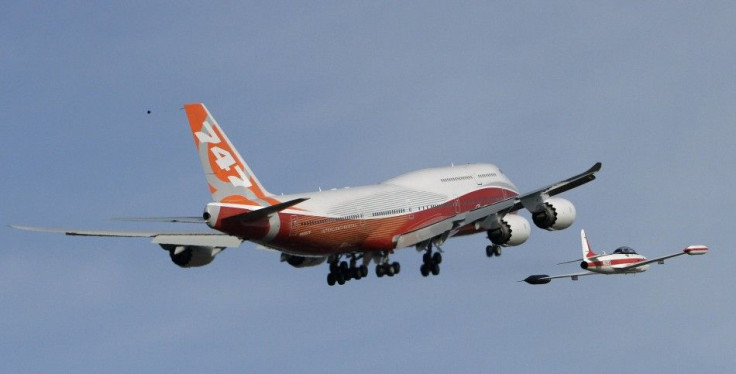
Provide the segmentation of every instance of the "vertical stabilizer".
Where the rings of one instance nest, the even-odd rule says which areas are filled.
[[[588,241],[586,234],[584,230],[581,230],[581,239],[582,247],[583,259],[587,259],[588,258],[597,256],[597,255],[591,248]]]
[[[215,202],[223,202],[266,205],[270,205],[263,200],[271,195],[263,187],[204,105],[200,103],[184,105],[207,181],[211,193]]]

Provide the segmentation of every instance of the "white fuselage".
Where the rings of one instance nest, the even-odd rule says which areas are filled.
[[[644,272],[649,268],[649,265],[645,265],[629,269],[622,269],[622,268],[641,262],[646,261],[646,257],[638,254],[612,254],[599,256],[592,261],[588,260],[584,261],[587,265],[582,267],[592,272],[607,274],[633,273]]]

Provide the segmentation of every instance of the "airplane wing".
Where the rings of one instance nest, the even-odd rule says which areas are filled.
[[[152,243],[163,245],[192,246],[206,246],[220,248],[232,248],[240,246],[243,240],[237,237],[214,231],[206,232],[174,232],[140,231],[94,230],[54,228],[10,225],[11,228],[28,231],[58,233],[73,236],[120,237],[142,237],[153,238]],[[307,198],[300,198],[241,214],[227,219],[232,220],[244,221],[261,219],[267,216],[307,200]],[[203,218],[195,217],[161,217],[159,218],[124,218],[123,220],[158,222],[172,222],[195,223],[204,222]]]
[[[592,181],[596,178],[595,175],[602,167],[602,163],[598,162],[591,167],[591,168],[584,172],[575,176],[522,195],[517,197],[517,201],[511,211],[515,211],[524,207],[531,211],[536,211],[538,206],[544,203],[547,198],[575,188]]]
[[[466,212],[461,213],[424,227],[396,236],[394,240],[398,249],[418,244],[441,235],[449,237],[454,235],[460,227],[488,218],[500,213],[504,214],[524,208],[535,210],[538,205],[543,203],[547,198],[585,184],[595,179],[595,173],[601,169],[602,164],[598,162],[585,172],[572,177],[525,194],[507,199],[490,205]]]
[[[691,255],[701,255],[707,253],[708,249],[706,246],[699,245],[697,246],[690,246],[681,251],[677,253],[664,256],[640,262],[630,265],[618,268],[618,270],[624,271],[636,268],[656,262],[662,264],[664,263],[664,260],[686,254]]]
[[[239,238],[216,232],[166,232],[144,231],[91,230],[81,230],[57,228],[36,227],[26,226],[10,225],[11,228],[27,231],[41,232],[60,233],[67,235],[74,236],[107,237],[129,237],[152,238],[152,242],[156,244],[175,245],[210,246],[212,247],[229,248],[238,247],[243,241]]]
[[[565,278],[570,278],[577,281],[580,276],[585,276],[598,274],[600,273],[588,272],[583,272],[581,273],[569,274],[552,276],[546,275],[532,275],[518,282],[525,282],[529,284],[535,284],[533,285],[542,284],[546,284],[550,282],[554,279]]]

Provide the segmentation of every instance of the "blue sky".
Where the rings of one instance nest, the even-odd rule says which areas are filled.
[[[325,284],[326,268],[293,269],[251,244],[223,252],[211,266],[180,270],[161,249],[145,240],[85,239],[0,229],[4,244],[0,254],[0,372],[230,372],[325,373],[393,371],[407,373],[434,372],[725,372],[733,368],[736,330],[732,244],[736,101],[736,6],[731,2],[517,2],[496,4],[425,2],[208,3],[146,2],[106,5],[72,2],[7,4],[0,15],[0,111],[6,120],[2,153],[2,222],[70,227],[135,229],[165,227],[109,221],[116,216],[199,215],[209,198],[181,104],[204,101],[269,191],[289,193],[374,183],[417,168],[476,162],[495,162],[525,192],[572,175],[601,160],[604,168],[595,182],[563,195],[577,204],[578,218],[572,229],[550,233],[535,229],[526,245],[506,249],[502,258],[486,259],[483,235],[448,241],[440,276],[424,279],[419,273],[420,255],[408,249],[393,256],[403,265],[399,277],[364,280],[330,288]],[[576,271],[555,263],[579,257],[579,229],[586,228],[593,248],[608,251],[626,244],[651,257],[674,252],[690,244],[708,244],[708,256],[672,260],[641,275],[555,281],[541,288],[515,282],[531,274]]]

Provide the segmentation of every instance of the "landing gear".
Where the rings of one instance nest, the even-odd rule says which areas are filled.
[[[353,279],[358,280],[368,276],[368,269],[365,264],[357,266],[358,257],[351,254],[349,261],[340,261],[340,256],[337,256],[330,260],[329,267],[330,271],[327,276],[327,281],[328,285],[333,286],[336,284],[343,285],[348,281]]]
[[[423,256],[423,263],[420,267],[420,272],[422,276],[427,277],[430,273],[433,275],[439,275],[440,271],[439,265],[442,261],[442,256],[440,252],[433,252],[430,245],[427,250]]]
[[[498,245],[493,244],[486,247],[486,254],[488,258],[495,256],[501,256],[502,252],[502,247]]]
[[[396,262],[391,263],[387,262],[385,263],[376,265],[375,270],[377,277],[381,278],[385,275],[391,277],[399,273],[400,271],[400,263]]]

